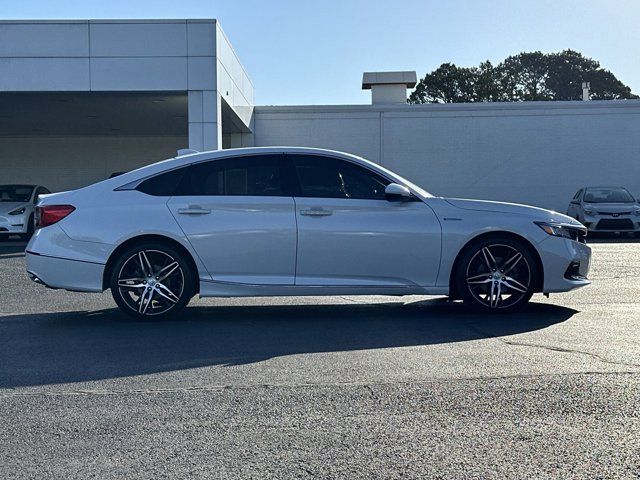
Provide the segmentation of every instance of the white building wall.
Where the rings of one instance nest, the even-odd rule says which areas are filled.
[[[246,127],[250,126],[253,111],[254,99],[254,87],[231,44],[219,24],[217,24],[216,33],[217,65],[217,89],[220,95],[239,117]]]
[[[189,147],[199,150],[210,150],[222,147],[221,98],[225,99],[248,129],[251,121],[253,101],[253,87],[223,31],[215,20],[86,20],[82,21],[0,21],[0,91],[189,91],[189,106],[195,109],[189,113]]]
[[[53,191],[61,191],[78,188],[107,178],[114,172],[130,170],[151,163],[175,156],[176,150],[186,144],[187,138],[182,136],[84,136],[66,137],[0,137],[0,184],[12,183],[43,184]]]
[[[603,184],[627,186],[633,194],[640,197],[640,101],[540,102],[512,104],[479,104],[376,106],[279,107],[255,107],[255,142],[256,146],[277,145],[314,146],[346,151],[371,159],[399,173],[437,195],[479,198],[527,203],[563,211],[574,193],[582,186]]]

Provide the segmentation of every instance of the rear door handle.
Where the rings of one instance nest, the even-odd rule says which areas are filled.
[[[307,209],[303,210],[299,210],[301,215],[312,216],[328,216],[333,214],[332,210],[328,210],[321,208],[316,208]]]
[[[179,214],[188,215],[201,215],[210,214],[211,210],[210,209],[206,209],[199,206],[192,205],[187,208],[180,208],[177,210]]]

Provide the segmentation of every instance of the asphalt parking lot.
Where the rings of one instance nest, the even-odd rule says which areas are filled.
[[[538,294],[528,310],[512,316],[477,316],[437,297],[359,297],[193,300],[180,321],[152,323],[132,321],[116,311],[110,294],[90,295],[48,290],[27,280],[20,243],[0,244],[0,478],[637,478],[640,474],[640,242],[601,239],[593,244],[592,287],[546,299]]]

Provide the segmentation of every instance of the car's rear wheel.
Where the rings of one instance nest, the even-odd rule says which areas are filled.
[[[530,249],[525,243],[509,237],[497,237],[487,238],[473,244],[466,248],[457,264],[455,275],[456,289],[465,304],[475,310],[490,312],[510,312],[518,309],[527,304],[533,293],[538,282],[540,273],[535,259]]]
[[[186,306],[195,292],[195,274],[186,258],[180,251],[167,245],[156,243],[145,243],[130,247],[119,255],[111,269],[110,286],[113,297],[120,309],[127,314],[138,318],[157,319],[174,316]]]

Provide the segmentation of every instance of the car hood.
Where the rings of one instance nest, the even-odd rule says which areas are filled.
[[[640,209],[640,205],[633,203],[585,203],[583,206],[585,210],[596,211],[602,213],[610,213],[631,212]]]
[[[501,213],[526,216],[545,221],[573,224],[580,225],[578,221],[566,215],[550,210],[525,205],[503,202],[478,200],[460,199],[445,199],[448,203],[458,208],[469,210]]]
[[[20,202],[0,202],[0,215],[4,215],[16,209],[24,207],[29,207],[30,203]]]

